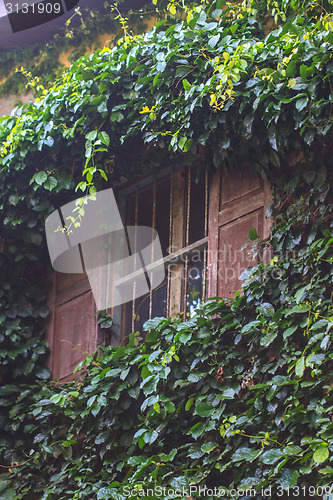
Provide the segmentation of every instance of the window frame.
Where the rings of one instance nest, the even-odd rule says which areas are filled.
[[[185,320],[187,316],[188,271],[191,258],[198,250],[204,253],[204,271],[202,283],[202,299],[219,296],[230,297],[219,284],[219,271],[221,264],[219,258],[221,247],[221,229],[252,214],[258,214],[258,232],[262,238],[268,238],[272,219],[265,217],[265,211],[272,199],[271,188],[258,176],[259,180],[253,181],[253,172],[248,168],[248,175],[244,169],[243,180],[240,180],[240,170],[228,172],[221,168],[214,172],[206,165],[204,171],[204,237],[190,243],[189,237],[191,201],[191,184],[197,164],[189,166],[178,165],[164,168],[154,175],[140,177],[137,182],[119,184],[113,188],[124,227],[128,225],[126,207],[129,197],[136,193],[137,199],[140,191],[155,186],[155,200],[156,198],[156,185],[170,177],[169,230],[169,248],[171,252],[145,269],[149,272],[162,263],[167,266],[167,277],[166,298],[167,306],[166,317],[180,316]],[[51,349],[47,364],[54,374],[57,336],[55,318],[57,309],[72,301],[74,307],[79,297],[92,294],[86,274],[69,284],[62,291],[58,289],[58,280],[62,279],[55,271],[51,277],[53,285],[48,301],[51,311],[47,322],[46,337]],[[113,324],[108,343],[116,346],[123,342],[128,334],[126,312],[129,303],[108,309],[113,319]],[[103,342],[97,323],[97,317],[93,318],[94,325],[90,332],[89,351]],[[240,195],[235,194],[231,188],[234,182],[236,192],[242,189],[238,186],[243,183],[248,184]],[[66,373],[60,378],[62,382],[78,377],[80,373],[75,376]],[[260,258],[265,262],[269,262],[271,255],[270,248]],[[151,303],[153,290],[150,290],[149,318],[153,317]],[[228,182],[223,188],[223,177],[230,175]],[[135,314],[135,299],[132,303],[132,316]],[[229,194],[223,201],[223,190]],[[134,278],[131,274],[127,279]],[[142,270],[136,272],[142,274]]]
[[[191,255],[197,251],[204,250],[204,277],[202,285],[203,291],[201,301],[207,296],[207,267],[208,233],[209,182],[208,167],[204,167],[204,196],[205,200],[204,213],[204,237],[190,244],[189,242],[190,207],[191,199],[191,182],[193,182],[193,171],[199,166],[198,163],[189,166],[180,165],[175,167],[167,167],[155,174],[146,177],[124,187],[120,185],[115,188],[116,198],[124,226],[129,225],[127,207],[129,197],[135,195],[138,201],[138,193],[152,188],[154,193],[152,197],[156,197],[156,185],[170,177],[169,232],[169,247],[172,251],[161,259],[146,267],[146,271],[152,271],[154,267],[163,264],[167,267],[167,295],[166,300],[167,304],[166,317],[180,316],[185,320],[187,313],[187,293],[189,264]],[[126,321],[126,309],[129,303],[111,309],[111,314],[118,326],[118,331],[123,339],[128,335]],[[140,299],[132,300],[132,324],[131,331],[135,331],[135,302]],[[152,299],[153,289],[150,290],[149,318],[153,317],[152,312]],[[130,279],[141,272],[139,270],[126,277]],[[151,227],[155,228],[153,213],[153,223]],[[183,279],[184,274],[187,278]]]

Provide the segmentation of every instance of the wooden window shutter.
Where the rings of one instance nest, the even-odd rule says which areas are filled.
[[[98,332],[96,316],[96,307],[87,276],[83,274],[64,274],[55,272],[52,276],[53,287],[48,300],[48,305],[51,310],[46,329],[46,339],[50,347],[51,352],[47,361],[47,365],[54,379],[58,378],[64,382],[73,379],[73,372],[77,365],[89,354],[96,350],[98,340],[97,336]]]
[[[227,172],[221,168],[212,177],[210,187],[209,214],[208,269],[208,296],[234,297],[235,292],[241,288],[240,274],[247,268],[258,263],[248,254],[249,248],[240,250],[249,237],[250,228],[255,227],[259,235],[264,238],[268,236],[270,226],[270,222],[265,216],[265,212],[270,200],[270,191],[268,186],[247,167],[237,171]]]

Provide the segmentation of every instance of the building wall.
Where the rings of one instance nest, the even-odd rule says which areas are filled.
[[[0,116],[5,116],[10,115],[14,107],[19,104],[25,104],[29,103],[32,98],[33,100],[33,96],[30,92],[29,94],[21,96],[11,95],[7,97],[4,97],[0,98]]]

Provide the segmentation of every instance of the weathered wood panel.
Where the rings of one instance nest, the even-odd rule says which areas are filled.
[[[241,283],[239,277],[243,271],[257,263],[258,259],[253,260],[253,255],[250,254],[250,246],[242,250],[242,247],[248,239],[249,230],[255,226],[259,234],[262,232],[262,225],[261,223],[263,210],[261,209],[253,213],[248,214],[230,223],[220,227],[219,238],[219,248],[217,257],[218,275],[218,295],[224,297],[233,297],[236,291],[241,288]]]
[[[46,338],[51,351],[46,363],[51,372],[52,378],[58,378],[62,381],[67,381],[73,379],[73,370],[85,357],[96,349],[98,328],[95,315],[96,311],[95,302],[92,294],[87,276],[83,274],[67,274],[54,272],[51,278],[53,287],[48,298],[48,304],[50,311],[46,329]]]
[[[52,356],[52,377],[61,379],[72,374],[76,366],[89,354],[93,352],[96,348],[97,337],[95,313],[95,304],[92,296],[92,292],[88,292],[73,299],[61,305],[55,309],[54,334]]]
[[[248,248],[242,251],[241,248],[248,239],[249,230],[254,226],[259,235],[264,238],[268,236],[270,222],[265,217],[265,210],[270,200],[270,189],[248,168],[244,168],[237,171],[229,172],[219,170],[212,176],[210,188],[208,243],[208,292],[209,296],[233,297],[236,291],[241,288],[241,282],[238,277],[246,268],[256,264],[248,256]]]

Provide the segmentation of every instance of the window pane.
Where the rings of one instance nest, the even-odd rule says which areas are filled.
[[[196,180],[197,170],[191,168],[190,177],[186,169],[173,175],[173,219],[170,226],[170,201],[171,177],[166,178],[156,181],[156,195],[154,207],[154,182],[129,197],[127,204],[127,225],[133,225],[137,219],[138,225],[151,226],[155,220],[155,228],[159,236],[164,257],[168,255],[170,230],[173,242],[179,250],[185,243],[187,230],[188,237],[187,244],[191,244],[205,237],[205,182],[206,178],[205,171],[201,169]],[[168,313],[173,314],[172,306],[177,312],[182,311],[186,303],[186,311],[192,315],[201,302],[204,289],[203,283],[204,275],[204,248],[200,250],[194,250],[189,258],[186,274],[185,253],[180,263],[171,265],[170,288],[168,292],[168,280],[167,276],[159,286],[152,291],[151,298],[148,294],[135,300],[134,309],[134,321],[132,321],[133,311],[133,302],[127,303],[125,307],[126,327],[126,334],[130,333],[134,322],[134,330],[142,330],[142,326],[149,317],[150,309],[152,317],[166,317]],[[185,179],[190,183],[189,199]],[[186,212],[189,208],[189,218],[186,217]],[[170,304],[167,303],[168,294],[170,298]],[[184,292],[187,296],[184,304]],[[188,228],[184,227],[188,220]],[[137,210],[135,207],[137,195]]]
[[[149,319],[149,297],[150,299],[149,293],[135,300],[134,317],[134,331],[140,331],[142,334],[142,327],[145,322]],[[133,330],[132,326],[132,322],[133,314],[132,315],[133,307],[133,301],[129,301],[124,307],[125,311],[125,327],[123,331],[124,335],[129,335]]]
[[[136,198],[136,194],[133,194],[127,198],[126,209],[126,224],[129,225],[133,225],[135,220],[135,212]]]
[[[153,208],[153,190],[152,186],[148,186],[150,187],[144,189],[139,192],[138,201],[138,225],[147,226],[152,226]]]
[[[149,303],[150,297],[149,293],[144,296],[137,298],[135,302],[135,311],[134,326],[134,330],[137,331],[143,332],[142,328],[144,323],[149,319]],[[133,306],[129,303],[129,307]]]
[[[165,277],[164,281],[156,288],[153,291],[152,316],[153,317],[167,317],[167,277]]]
[[[202,300],[203,292],[203,286],[205,277],[204,262],[204,250],[199,251],[194,251],[194,254],[190,258],[188,266],[188,281],[187,288],[186,307],[186,311],[192,316],[194,313],[196,308],[200,306]]]
[[[196,169],[192,169],[191,174],[190,204],[190,213],[189,236],[189,245],[205,237],[205,170],[201,168],[198,176]]]
[[[164,256],[168,255],[169,239],[170,213],[170,177],[157,182],[156,187],[155,220],[155,227],[158,233],[160,239],[163,255]],[[150,186],[139,191],[138,196],[137,219],[138,225],[147,226],[152,226],[153,222],[154,200],[154,188],[152,183]],[[167,278],[162,282],[158,287],[152,291],[152,316],[167,316]],[[150,294],[135,299],[134,330],[142,331],[143,324],[149,319],[150,299]],[[133,225],[136,219],[135,212],[135,206],[136,194],[132,194],[128,199],[127,206],[127,225]],[[132,331],[133,302],[126,303],[126,334]],[[148,276],[150,281],[150,272]]]
[[[163,255],[164,256],[168,255],[167,250],[169,246],[169,238],[170,216],[170,177],[164,180],[157,183],[156,190],[156,208],[155,227],[160,239]]]

